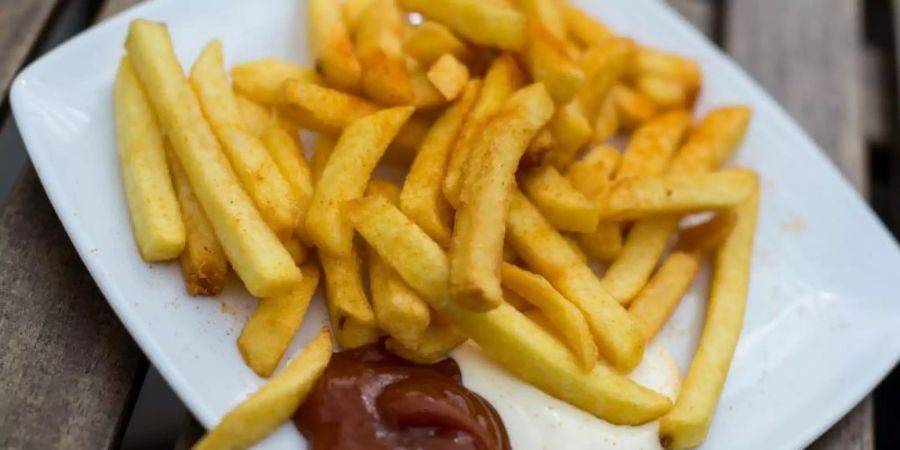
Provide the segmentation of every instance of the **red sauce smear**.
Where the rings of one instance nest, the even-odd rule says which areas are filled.
[[[461,372],[455,360],[447,359],[431,365],[415,365],[387,352],[382,343],[378,343],[334,354],[326,370],[294,417],[295,424],[308,440],[312,450],[511,450],[506,430],[496,410],[484,399],[461,384]]]

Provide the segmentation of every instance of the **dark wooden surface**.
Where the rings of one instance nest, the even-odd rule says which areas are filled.
[[[59,0],[0,0],[0,105],[5,105],[10,83],[33,48]]]

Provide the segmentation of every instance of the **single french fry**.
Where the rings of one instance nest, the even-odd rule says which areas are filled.
[[[450,242],[453,211],[449,203],[443,195],[442,188],[448,157],[466,117],[478,98],[482,85],[481,80],[476,79],[469,82],[458,100],[442,114],[429,131],[405,179],[400,196],[400,208],[406,214],[444,248],[449,247]]]
[[[604,143],[610,138],[618,132],[620,128],[620,123],[615,98],[611,96],[607,96],[602,102],[597,112],[596,120],[595,120],[592,140],[596,143]]]
[[[273,126],[274,122],[273,116],[265,107],[241,94],[236,92],[235,97],[236,103],[247,132],[254,136],[259,136],[265,131]]]
[[[373,342],[378,338],[379,332],[373,310],[364,290],[358,255],[354,246],[348,256],[331,256],[326,253],[320,252],[319,259],[324,272],[326,297],[332,329],[339,344],[344,348],[353,348]]]
[[[186,242],[186,233],[175,189],[167,167],[164,143],[154,112],[128,58],[123,57],[120,64],[115,84],[115,106],[117,146],[124,188],[134,236],[141,257],[147,262],[170,260],[182,253]]]
[[[499,270],[502,254],[505,221],[510,189],[515,183],[515,174],[519,161],[530,141],[552,116],[554,109],[553,101],[542,84],[536,83],[513,94],[500,111],[485,127],[469,159],[469,167],[461,195],[461,205],[456,214],[449,255],[450,261],[450,292],[455,301],[467,308],[478,310],[488,310],[502,303],[502,292],[500,288]]]
[[[462,91],[469,79],[469,72],[467,67],[451,54],[445,54],[438,59],[435,63],[431,65],[427,73],[427,78],[444,97],[446,100],[454,100]]]
[[[559,230],[586,233],[595,231],[599,222],[600,209],[597,202],[590,199],[574,187],[567,178],[562,176],[553,166],[543,166],[528,171],[519,177],[519,186],[553,226]]]
[[[348,31],[351,36],[354,35],[361,19],[366,11],[376,0],[347,0],[342,3],[341,7],[345,23]]]
[[[340,6],[336,0],[308,0],[307,6],[310,52],[315,61],[316,72],[320,74],[328,84],[342,90],[353,92],[358,90],[362,71],[360,63],[357,59],[344,20]]]
[[[610,145],[602,145],[592,148],[582,159],[571,164],[567,169],[566,176],[573,187],[599,205],[602,205],[611,186],[609,179],[616,169],[621,157],[619,151]],[[620,224],[601,221],[594,231],[578,235],[578,241],[582,250],[591,257],[603,261],[610,260],[617,257],[622,248],[622,236]]]
[[[590,261],[587,255],[581,247],[578,242],[573,236],[565,234],[561,234],[564,240],[571,249],[579,258],[583,263],[587,264]]]
[[[504,296],[504,301],[508,304],[512,306],[516,309],[520,311],[526,311],[534,309],[534,305],[529,302],[514,292],[508,289],[504,288],[503,290]],[[504,261],[504,265],[508,262]]]
[[[297,232],[302,236],[305,215],[313,195],[313,183],[310,168],[305,159],[301,141],[293,137],[279,127],[272,127],[263,133],[260,138],[283,176],[291,186],[299,213],[297,224]]]
[[[324,328],[321,333],[308,344],[301,354],[290,361],[284,369],[273,377],[258,390],[223,417],[217,426],[208,432],[193,448],[197,450],[245,449],[260,441],[278,428],[294,414],[325,369],[330,360],[332,352],[332,337]]]
[[[502,54],[491,65],[487,73],[477,102],[466,119],[459,136],[451,152],[447,165],[446,175],[443,184],[443,191],[446,198],[454,207],[458,206],[464,177],[471,149],[479,138],[487,122],[498,112],[509,97],[524,84],[526,76],[522,71],[511,54]]]
[[[686,57],[672,53],[668,53],[647,47],[641,47],[636,52],[630,63],[629,71],[632,78],[636,79],[642,76],[651,75],[675,80],[686,86],[689,91],[689,97],[694,97],[700,88],[702,80],[702,74],[697,62]]]
[[[559,7],[558,0],[517,0],[518,5],[521,9],[530,23],[540,26],[555,39],[560,42],[565,42],[567,38],[567,31],[566,22],[562,12]]]
[[[299,266],[305,263],[309,256],[309,251],[301,241],[299,237],[295,235],[288,236],[290,237],[282,239],[282,243],[291,256],[294,262]]]
[[[704,326],[697,349],[673,409],[661,420],[659,429],[660,443],[667,449],[684,449],[696,447],[705,439],[729,369],[736,344],[742,328],[747,299],[753,242],[756,229],[759,201],[758,182],[753,194],[743,203],[735,209],[737,220],[734,228],[720,248],[716,251],[707,310]]]
[[[601,223],[596,230],[590,233],[582,234],[578,235],[578,243],[583,252],[590,257],[602,261],[609,261],[618,257],[622,250],[623,246],[622,231],[619,224],[611,223]]]
[[[412,104],[419,110],[423,110],[434,109],[447,104],[448,100],[434,84],[429,79],[426,71],[415,58],[408,57],[406,60],[407,69],[411,86],[413,91],[414,97]]]
[[[570,57],[564,39],[558,39],[550,32],[537,23],[530,23],[527,29],[528,35],[525,51],[525,57],[534,80],[544,84],[555,101],[560,104],[566,104],[578,93],[585,80],[585,76],[581,69]]]
[[[744,138],[751,116],[751,110],[745,106],[727,106],[712,110],[707,115],[691,132],[682,148],[674,158],[669,171],[676,173],[694,173],[713,169],[728,159],[737,148]]]
[[[547,161],[562,171],[567,167],[591,138],[593,131],[589,122],[581,107],[581,103],[576,99],[557,110],[547,127],[553,138],[555,148],[547,156]]]
[[[311,175],[314,188],[320,177],[335,147],[336,141],[333,137],[323,134],[318,134],[315,139],[313,146],[313,155],[311,159],[310,166]]]
[[[737,221],[737,214],[731,209],[727,209],[718,213],[712,218],[701,223],[683,229],[679,232],[679,236],[677,248],[684,251],[701,252],[708,252],[717,249],[730,233],[733,229]]]
[[[449,325],[431,325],[421,336],[416,343],[405,344],[393,337],[387,340],[386,348],[390,351],[405,359],[418,364],[431,364],[447,357],[450,352],[469,338],[455,327]]]
[[[589,120],[595,119],[611,89],[620,81],[627,69],[635,48],[634,43],[630,40],[613,36],[608,36],[585,52],[579,63],[585,75],[584,89],[580,90],[578,96],[583,109]]]
[[[544,277],[527,271],[508,263],[504,263],[501,270],[503,286],[536,306],[557,330],[583,369],[590,370],[597,364],[598,356],[598,350],[582,312],[572,303],[555,290]]]
[[[407,69],[400,36],[403,26],[403,21],[394,0],[375,0],[363,14],[356,30],[355,41],[357,57],[362,67],[361,81],[363,93],[378,103],[388,105],[404,105],[413,103],[415,96]]]
[[[430,323],[430,313],[427,304],[413,291],[406,284],[393,269],[383,261],[377,253],[370,249],[367,253],[369,272],[369,283],[373,309],[378,325],[404,347],[411,349],[416,349]],[[383,180],[371,180],[365,194],[382,196],[396,206],[399,201],[400,188],[394,184]]]
[[[550,157],[556,146],[554,138],[547,126],[533,138],[525,152],[520,163],[520,168],[526,168],[543,165]]]
[[[618,180],[636,176],[652,176],[662,174],[666,169],[682,138],[686,133],[690,125],[690,113],[685,110],[675,110],[657,117],[640,127],[633,135],[623,155],[615,177]]]
[[[668,411],[671,404],[664,396],[642,387],[600,363],[590,372],[585,372],[564,345],[530,321],[527,317],[505,302],[489,312],[474,312],[461,307],[451,300],[448,290],[449,263],[442,249],[404,215],[385,200],[374,196],[352,201],[348,206],[348,218],[362,236],[435,311],[451,320],[456,327],[479,345],[486,354],[517,376],[553,396],[576,406],[596,416],[617,424],[640,424],[652,420]]]
[[[294,80],[287,80],[284,85],[280,105],[285,113],[305,129],[336,136],[353,121],[378,111],[378,106],[360,97],[324,87]]]
[[[647,75],[639,77],[635,82],[635,87],[637,91],[652,102],[658,109],[665,110],[681,107],[689,107],[692,101],[691,94],[687,86],[675,80],[653,75]]]
[[[259,301],[256,309],[244,325],[238,340],[238,347],[245,362],[260,376],[267,377],[272,374],[299,328],[319,281],[319,268],[312,263],[301,267],[304,276],[303,280],[288,293]]]
[[[520,192],[514,191],[507,218],[507,238],[517,252],[529,266],[545,277],[554,287],[582,311],[602,356],[619,371],[626,372],[634,368],[643,356],[644,340],[640,330],[614,298],[605,290],[596,276],[541,214]]]
[[[297,224],[300,214],[296,199],[290,185],[260,140],[248,132],[238,109],[236,100],[224,69],[221,43],[215,39],[205,47],[191,69],[190,80],[204,113],[234,169],[257,208],[271,228],[282,237],[290,235]]]
[[[442,23],[467,40],[478,45],[500,48],[506,50],[517,50],[522,48],[526,39],[525,27],[526,23],[525,17],[515,9],[477,0],[446,0],[442,1],[422,0],[400,0],[400,4],[404,9],[418,12],[430,19]]]
[[[601,219],[611,221],[624,221],[640,219],[652,216],[670,215],[722,209],[733,206],[745,200],[752,192],[756,176],[747,170],[724,170],[698,174],[671,174],[654,177],[632,177],[616,182],[608,195],[605,206],[601,211]]]
[[[449,54],[464,62],[469,62],[473,59],[472,49],[457,37],[445,26],[435,21],[426,21],[416,27],[412,28],[404,40],[403,46],[406,53],[416,59],[424,66],[429,66],[445,54]]]
[[[318,246],[320,251],[335,256],[348,256],[352,247],[353,229],[342,219],[341,206],[344,201],[362,196],[374,169],[388,145],[402,125],[410,117],[413,107],[397,107],[380,111],[351,123],[341,135],[316,185],[313,197],[306,215],[305,226],[305,235]]]
[[[567,0],[558,0],[558,7],[564,19],[566,27],[571,35],[584,46],[589,47],[600,44],[611,35],[609,29],[603,24],[583,11],[573,5]]]
[[[179,258],[187,292],[193,296],[215,296],[223,290],[228,272],[228,260],[214,233],[213,228],[193,192],[185,172],[177,158],[167,142],[167,159],[172,181],[179,203],[186,234],[185,247]]]
[[[251,100],[266,105],[272,105],[278,102],[284,84],[289,78],[304,83],[322,84],[322,81],[318,74],[314,71],[291,62],[272,58],[264,58],[243,63],[233,66],[230,72],[235,91]]]
[[[657,115],[658,111],[656,106],[651,99],[639,92],[624,85],[620,84],[613,87],[609,94],[613,97],[616,109],[620,127],[627,129],[634,129],[647,122]]]
[[[174,152],[184,168],[193,190],[211,224],[233,268],[252,294],[261,297],[270,297],[284,293],[300,281],[302,274],[274,233],[267,225],[242,187],[218,141],[204,117],[198,100],[191,88],[176,57],[165,25],[144,20],[136,20],[131,23],[126,44],[130,59],[147,93],[162,126],[168,131]]]

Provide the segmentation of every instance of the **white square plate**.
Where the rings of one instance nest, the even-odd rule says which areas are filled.
[[[900,357],[900,291],[900,253],[894,240],[811,140],[744,72],[660,1],[584,2],[580,4],[612,26],[644,43],[690,55],[701,63],[705,80],[698,114],[725,103],[748,103],[754,110],[752,125],[736,162],[759,170],[763,180],[762,208],[753,261],[752,283],[744,329],[705,449],[774,449],[802,447],[824,431],[875,386]],[[110,304],[146,354],[202,423],[208,427],[263,382],[242,362],[234,342],[253,303],[235,283],[218,299],[188,298],[176,265],[142,263],[133,243],[120,180],[113,133],[112,84],[129,20],[140,17],[168,22],[181,62],[187,68],[209,38],[221,38],[229,63],[267,56],[307,61],[302,0],[199,0],[193,1],[161,0],[144,4],[91,29],[35,62],[18,77],[12,89],[12,107],[32,160],[49,197],[81,257]],[[703,317],[703,279],[685,300],[659,338],[672,350],[682,370],[689,363]],[[316,302],[288,354],[292,355],[326,319],[323,306]],[[301,448],[301,437],[288,425],[263,444],[266,448]]]

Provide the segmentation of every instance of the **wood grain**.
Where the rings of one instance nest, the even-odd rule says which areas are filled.
[[[98,12],[97,20],[99,21],[112,16],[136,4],[141,3],[142,0],[106,0]]]
[[[0,105],[5,105],[10,85],[14,77],[28,57],[59,1],[55,0],[0,0],[0,101]]]

